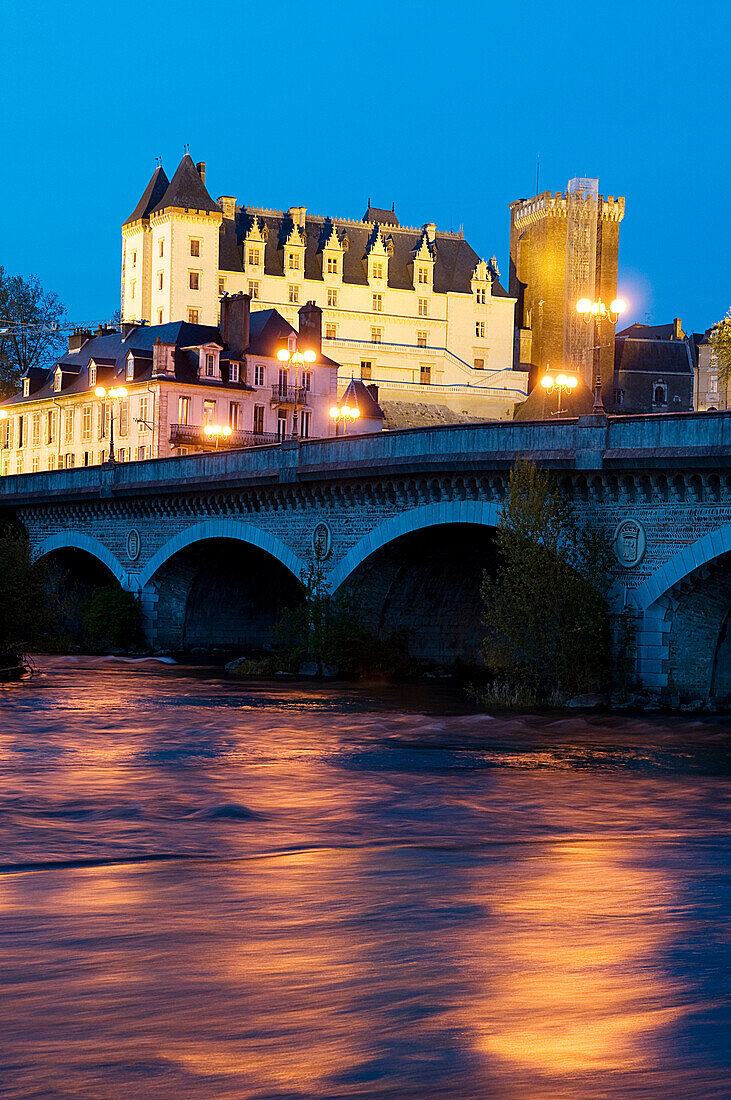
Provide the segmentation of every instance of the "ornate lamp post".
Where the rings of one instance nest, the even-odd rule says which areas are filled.
[[[204,434],[209,437],[215,437],[215,450],[218,450],[218,448],[221,437],[227,438],[231,436],[232,430],[229,426],[224,427],[217,425],[206,424],[204,427]]]
[[[570,395],[573,390],[578,384],[578,380],[575,376],[562,373],[554,375],[549,372],[547,363],[547,372],[541,380],[541,385],[545,389],[547,394],[551,394],[555,388],[558,395],[558,406],[555,415],[559,415],[563,412],[570,410],[561,408],[562,396],[564,392]]]
[[[600,340],[601,322],[606,321],[616,326],[620,316],[626,309],[626,303],[621,299],[615,299],[608,308],[600,299],[593,301],[584,297],[576,305],[577,310],[587,324],[594,323],[594,338],[595,376],[593,413],[604,413],[604,408],[602,400],[602,387],[600,365]]]
[[[95,388],[95,395],[102,400],[110,397],[110,439],[109,462],[115,463],[114,444],[114,401],[117,399],[124,399],[127,395],[127,389],[123,386],[107,389],[101,386]]]
[[[347,435],[347,424],[355,422],[360,416],[360,410],[355,406],[350,406],[346,403],[331,407],[330,412],[330,417],[334,420],[336,429],[337,436],[339,422],[342,421],[343,425],[343,435]]]
[[[278,351],[277,358],[282,364],[287,363],[287,370],[294,365],[294,400],[293,423],[291,436],[292,440],[298,438],[298,378],[300,365],[304,368],[305,363],[310,364],[314,362],[316,358],[314,351],[308,350],[303,353],[296,350],[296,345],[294,350],[282,348]]]

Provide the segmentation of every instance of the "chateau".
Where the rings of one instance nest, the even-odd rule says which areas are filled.
[[[160,325],[182,320],[192,324],[218,325],[220,298],[243,291],[252,297],[252,311],[275,308],[291,322],[304,301],[313,301],[323,310],[323,345],[328,355],[340,364],[341,387],[352,376],[378,384],[381,401],[439,402],[462,414],[511,419],[514,406],[526,396],[526,373],[511,369],[515,302],[500,285],[496,261],[482,261],[459,232],[441,232],[431,223],[418,228],[401,227],[394,211],[369,207],[361,221],[314,216],[298,205],[285,212],[246,207],[227,194],[214,201],[207,190],[205,167],[185,154],[171,180],[159,166],[122,229],[122,314],[124,321]]]

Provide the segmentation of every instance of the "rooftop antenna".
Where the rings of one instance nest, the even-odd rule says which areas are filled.
[[[188,154],[189,156],[190,150],[189,143],[184,143],[184,154]]]

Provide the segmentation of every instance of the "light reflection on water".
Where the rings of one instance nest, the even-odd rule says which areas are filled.
[[[74,673],[59,667],[0,694],[1,959],[0,1097],[59,1095],[113,1097],[499,1096],[728,1096],[723,934],[728,907],[727,732],[719,722],[535,716],[505,718],[396,710],[398,695],[330,687],[249,689],[179,673],[104,669]]]

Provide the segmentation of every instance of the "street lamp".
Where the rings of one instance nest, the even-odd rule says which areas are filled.
[[[221,437],[227,438],[231,436],[233,430],[229,427],[224,427],[217,425],[206,424],[204,427],[204,434],[209,437],[215,437],[215,448],[217,451]]]
[[[97,386],[94,391],[96,396],[101,399],[110,398],[110,439],[109,462],[115,463],[114,446],[114,399],[124,399],[127,395],[127,389],[123,386],[107,389],[101,386]]]
[[[291,438],[295,440],[298,436],[298,374],[300,366],[304,367],[305,363],[310,364],[314,362],[316,358],[315,353],[310,350],[304,352],[300,352],[296,350],[290,351],[286,348],[281,348],[277,354],[277,358],[282,364],[287,363],[287,370],[294,364],[294,399],[293,424]]]
[[[334,420],[336,428],[336,436],[339,420],[343,422],[343,435],[347,435],[347,424],[355,422],[360,416],[360,410],[355,406],[350,406],[347,404],[332,406],[330,412],[330,417]]]
[[[593,413],[604,413],[600,364],[600,329],[602,321],[607,321],[611,324],[616,326],[620,316],[626,309],[626,303],[621,299],[615,299],[608,308],[600,299],[593,301],[585,297],[579,301],[576,306],[577,311],[588,325],[593,322],[594,328],[595,380]]]
[[[569,396],[578,384],[578,380],[575,376],[562,373],[555,375],[547,372],[541,380],[541,385],[545,389],[547,394],[551,394],[555,388],[558,395],[558,406],[556,411],[556,415],[570,410],[561,408],[562,395],[565,391]],[[548,363],[546,368],[548,372]]]

